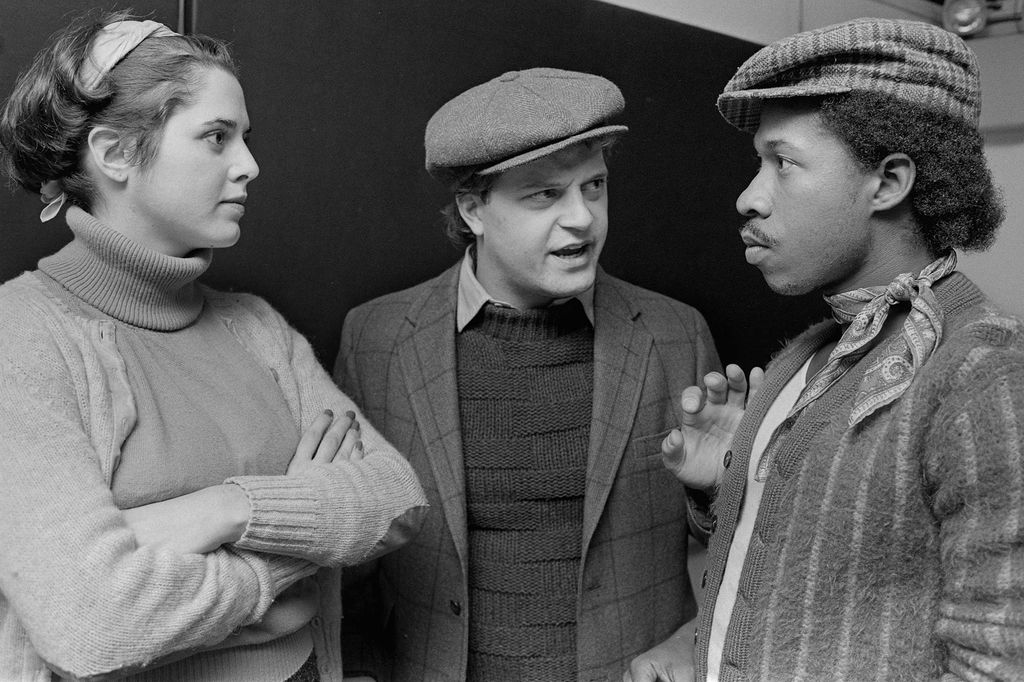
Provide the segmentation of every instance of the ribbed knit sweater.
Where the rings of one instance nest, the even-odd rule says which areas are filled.
[[[852,429],[847,422],[864,369],[886,354],[884,341],[788,425],[766,480],[723,649],[720,680],[821,680],[880,681],[946,679],[1024,680],[1024,323],[995,309],[963,274],[955,273],[934,286],[945,317],[942,341],[903,396]],[[732,458],[715,506],[717,529],[710,542],[706,594],[697,634],[698,680],[706,674],[708,637],[715,603],[739,513],[754,435],[768,408],[792,374],[819,348],[839,335],[837,325],[826,321],[793,340],[768,367],[764,386],[749,405],[733,441]]]
[[[577,677],[576,620],[584,493],[593,393],[593,330],[579,302],[575,299],[555,307],[522,311],[487,304],[457,339],[458,392],[466,481],[469,559],[469,653],[467,678],[474,682],[510,680],[569,680]]]
[[[238,349],[279,395],[292,419],[289,431],[303,430],[326,406],[338,412],[357,407],[335,388],[306,342],[263,301],[253,296],[222,294],[194,284],[194,277],[171,287],[142,285],[164,277],[143,264],[164,262],[157,254],[134,253],[138,246],[73,206],[67,213],[76,238],[62,255],[43,264],[55,279],[40,272],[27,273],[0,287],[0,509],[0,680],[49,681],[51,668],[81,678],[137,669],[174,653],[207,647],[262,619],[279,593],[304,576],[314,575],[320,592],[319,610],[309,627],[323,679],[340,680],[340,571],[320,568],[358,562],[380,553],[425,502],[412,470],[368,423],[362,428],[367,457],[358,463],[314,467],[300,477],[247,472],[241,460],[229,481],[242,487],[251,502],[251,519],[240,541],[204,555],[138,547],[115,502],[111,487],[123,456],[133,456],[125,445],[146,415],[117,336],[128,320],[160,326],[159,317],[133,317],[143,300],[167,311],[170,330],[208,316],[231,334]],[[165,263],[174,280],[189,263]]]
[[[123,443],[111,486],[116,505],[123,509],[161,501],[220,483],[236,474],[283,474],[300,437],[287,405],[271,375],[265,371],[215,315],[205,312],[197,280],[211,263],[209,250],[182,259],[153,251],[78,213],[71,217],[77,238],[61,251],[40,261],[39,269],[61,286],[51,288],[76,313],[92,319],[110,319],[114,325],[115,345],[124,363],[137,410],[136,424]],[[230,682],[282,681],[301,666],[312,652],[312,639],[306,627],[298,633],[255,646],[206,652],[129,677],[134,682],[171,682],[182,679]]]

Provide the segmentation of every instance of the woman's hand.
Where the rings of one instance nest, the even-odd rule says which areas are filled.
[[[215,550],[223,544],[236,541],[242,535],[249,520],[250,508],[246,495],[239,486],[230,484],[207,487],[175,498],[122,511],[125,521],[135,534],[137,543],[141,546],[162,547],[185,553],[207,553]]]
[[[360,426],[354,412],[350,411],[335,419],[332,410],[325,410],[312,423],[303,434],[287,469],[287,475],[301,474],[313,463],[328,464],[338,461],[357,461],[363,458],[363,446],[360,436]]]
[[[706,395],[697,385],[684,390],[681,398],[682,422],[679,429],[673,429],[662,443],[662,458],[666,466],[689,487],[707,490],[719,484],[724,473],[723,456],[730,446],[734,434],[748,403],[763,384],[764,372],[760,367],[752,369],[748,380],[739,366],[731,364],[726,367],[726,376],[714,371],[705,376]]]
[[[238,485],[226,484],[206,488],[171,499],[122,511],[125,521],[133,531],[139,546],[163,547],[184,553],[207,553],[243,537],[250,515],[249,501],[244,491]],[[363,458],[363,447],[360,437],[360,427],[354,412],[349,411],[336,419],[330,410],[324,410],[304,432],[287,469],[287,475],[301,474],[313,463],[327,464],[344,461],[357,461]]]

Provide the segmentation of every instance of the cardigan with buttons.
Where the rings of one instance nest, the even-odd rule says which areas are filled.
[[[833,680],[1024,679],[1024,395],[1024,325],[994,308],[968,279],[957,272],[934,286],[945,317],[942,341],[901,398],[851,429],[847,423],[853,399],[866,367],[885,353],[883,341],[824,395],[789,422],[767,477],[724,646],[719,680]],[[838,326],[829,321],[816,325],[787,345],[768,366],[764,387],[752,400],[732,442],[731,461],[715,504],[715,532],[710,541],[705,603],[695,635],[698,680],[706,674],[708,638],[716,599],[740,509],[753,439],[763,416],[789,378],[818,349],[838,335]]]

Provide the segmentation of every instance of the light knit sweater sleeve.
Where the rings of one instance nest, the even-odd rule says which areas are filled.
[[[273,561],[224,548],[202,556],[139,547],[115,505],[90,435],[114,426],[88,417],[102,396],[89,395],[85,388],[103,384],[89,365],[60,322],[27,304],[11,305],[12,296],[0,295],[0,316],[5,320],[0,339],[0,540],[0,631],[8,633],[23,629],[37,654],[61,675],[87,678],[138,666],[173,653],[209,645],[260,619],[281,589],[314,570],[307,562],[278,558]]]
[[[350,410],[358,414],[365,456],[362,460],[312,466],[304,474],[292,476],[239,476],[227,480],[242,487],[251,503],[251,518],[243,535],[234,546],[274,554],[304,558],[324,566],[353,565],[374,558],[405,544],[418,530],[427,509],[426,497],[411,466],[363,416],[355,403],[340,391],[320,364],[306,339],[291,327],[265,302],[253,296],[240,297],[231,322],[242,340],[275,371],[284,392],[296,410],[303,430],[325,409],[330,408],[338,415]]]
[[[934,633],[946,650],[944,679],[1024,680],[1024,353],[1018,336],[1016,343],[1007,346],[979,344],[968,353],[950,381],[950,390],[932,418],[932,434],[927,445],[926,476],[933,487],[932,506],[940,525],[940,555],[942,559],[942,595]]]

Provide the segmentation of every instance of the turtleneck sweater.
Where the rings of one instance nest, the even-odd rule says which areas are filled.
[[[286,432],[271,433],[259,443],[273,470],[284,470],[273,453],[291,455],[295,436],[327,408],[339,414],[360,408],[331,381],[306,340],[265,301],[251,294],[218,292],[195,282],[209,258],[168,260],[138,247],[73,207],[67,213],[77,241],[41,267],[0,284],[0,508],[0,678],[48,682],[52,671],[63,677],[123,676],[145,671],[158,679],[230,679],[286,679],[310,653],[302,632],[263,646],[241,648],[240,642],[278,631],[283,592],[309,575],[318,589],[288,596],[316,610],[306,627],[314,645],[317,671],[324,682],[341,682],[341,567],[367,561],[407,541],[422,521],[427,501],[410,465],[365,419],[361,419],[364,459],[311,465],[299,475],[234,474],[224,482],[206,468],[263,472],[264,463],[232,439],[250,401],[283,402],[293,419]],[[181,403],[221,382],[221,366],[210,367],[210,377],[196,376],[189,366],[208,353],[224,356],[238,378],[255,364],[251,385],[238,381],[220,420],[212,411],[198,427],[186,421],[181,429],[215,429],[234,451],[209,444],[173,456],[192,457],[192,464],[152,474],[169,485],[154,498],[208,483],[236,484],[250,500],[250,519],[240,540],[202,555],[139,545],[114,500],[125,493],[132,463],[160,463],[159,425],[173,423],[135,394],[149,390],[159,401],[178,392]],[[192,352],[174,350],[179,363],[158,371],[183,385],[167,388],[139,369],[134,351],[191,337]],[[239,633],[234,649],[196,654]],[[259,421],[276,419],[262,413],[247,426],[255,430],[279,431]],[[132,297],[103,284],[121,278]],[[170,666],[153,666],[186,653],[192,656]],[[243,455],[232,469],[233,451]],[[138,491],[153,493],[146,480]],[[243,666],[255,661],[251,675]]]
[[[72,207],[67,211],[67,223],[76,237],[60,251],[39,261],[39,268],[59,283],[80,301],[119,322],[153,331],[176,331],[188,326],[199,317],[203,309],[203,296],[197,281],[211,264],[212,250],[206,249],[187,257],[171,257],[153,250],[108,227],[83,210]]]
[[[279,387],[270,372],[261,366],[205,304],[198,280],[212,261],[209,249],[181,259],[153,251],[108,227],[84,211],[71,209],[66,217],[75,237],[64,249],[40,261],[39,269],[59,285],[53,289],[71,308],[86,317],[111,319],[115,326],[115,344],[124,362],[138,413],[137,424],[125,440],[112,485],[115,503],[123,509],[168,499],[221,483],[234,475],[284,475],[300,435]],[[308,627],[268,644],[204,653],[128,678],[134,680],[283,680],[300,667],[313,649]]]

